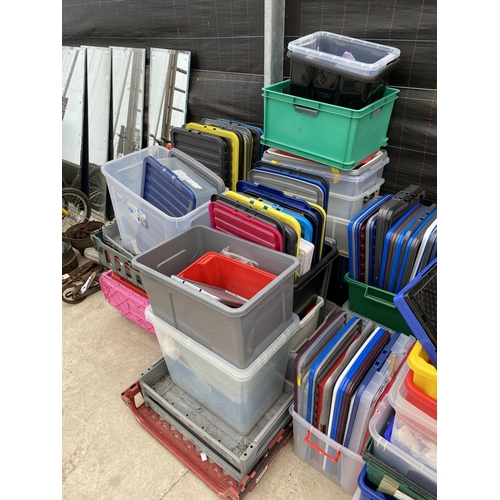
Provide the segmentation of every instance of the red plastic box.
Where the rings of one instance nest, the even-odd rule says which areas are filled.
[[[145,319],[145,310],[149,303],[146,292],[112,271],[113,270],[109,270],[102,274],[99,280],[102,292],[109,303],[123,315],[149,332],[154,335],[156,334],[153,325]]]
[[[407,391],[406,400],[425,413],[432,418],[437,420],[437,400],[428,395],[415,386],[413,379],[414,372],[410,369],[409,370],[404,381]]]
[[[177,275],[180,277],[227,290],[246,299],[250,299],[266,286],[274,280],[276,276],[260,269],[221,254],[214,252],[208,252]]]

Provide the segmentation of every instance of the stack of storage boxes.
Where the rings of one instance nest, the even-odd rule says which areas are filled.
[[[397,294],[394,301],[399,311],[408,322],[414,335],[418,339],[409,354],[406,363],[396,379],[391,389],[378,405],[369,425],[370,437],[363,451],[363,459],[366,463],[358,481],[361,500],[384,498],[378,490],[383,479],[390,479],[403,494],[418,500],[435,500],[437,493],[437,323],[436,315],[437,301],[436,289],[437,262],[435,260],[406,287]]]
[[[123,314],[157,336],[164,362],[153,365],[155,374],[166,372],[185,400],[192,398],[212,431],[226,436],[222,443],[220,439],[211,458],[217,460],[228,451],[228,434],[235,443],[246,443],[246,436],[252,436],[253,444],[243,457],[227,457],[219,464],[239,482],[249,472],[289,417],[288,407],[292,398],[291,384],[284,381],[291,341],[300,328],[299,317],[293,312],[295,297],[298,307],[308,307],[312,285],[318,293],[328,284],[329,264],[336,255],[335,246],[328,248],[329,257],[301,281],[294,283],[300,260],[294,256],[275,251],[214,229],[210,225],[208,206],[211,194],[222,194],[226,189],[218,177],[209,175],[186,153],[154,146],[107,163],[103,167],[117,220],[92,237],[102,263],[111,269],[103,277],[102,288],[108,301]],[[192,198],[184,187],[177,198],[164,181],[173,179],[174,188],[187,177],[205,190],[207,196]],[[151,377],[145,377],[145,397],[167,420],[172,413],[167,400],[160,404],[161,396],[149,385]],[[185,425],[194,442],[205,442],[215,439],[185,415]],[[118,284],[123,287],[128,282],[141,292],[133,295],[117,289]],[[172,215],[179,206],[186,212]],[[173,201],[179,202],[177,207],[167,206]]]
[[[400,491],[419,500],[435,500],[437,492],[437,400],[415,386],[414,378],[419,378],[419,367],[415,373],[409,366],[422,366],[422,362],[427,363],[422,356],[421,345],[417,342],[410,353],[408,359],[389,392],[381,401],[377,407],[369,425],[370,437],[363,451],[364,471],[358,481],[359,487],[365,493],[359,497],[365,499],[377,498],[375,491],[380,484],[383,477],[387,476],[398,482]],[[426,387],[429,391],[435,393],[437,376],[437,371],[429,365],[426,369],[427,372],[434,372],[433,380],[427,378]]]
[[[347,227],[351,218],[379,196],[380,189],[384,182],[382,177],[384,168],[389,162],[387,151],[381,150],[374,153],[369,159],[350,171],[343,171],[336,168],[331,168],[316,162],[285,153],[274,148],[268,148],[263,155],[263,159],[271,163],[279,162],[283,165],[295,168],[300,171],[323,176],[329,183],[329,195],[326,231],[326,236],[336,239],[339,256],[348,257]]]
[[[295,280],[300,263],[299,259],[212,228],[208,211],[211,195],[223,193],[226,189],[218,177],[213,178],[195,161],[185,153],[154,146],[107,163],[103,166],[117,219],[92,236],[101,261],[110,270],[103,275],[101,287],[108,302],[125,316],[156,335],[163,354],[140,378],[144,402],[206,452],[208,456],[236,481],[243,481],[286,425],[292,428],[288,408],[293,398],[293,384],[284,380],[291,343],[301,328],[305,334],[313,330],[323,309],[331,265],[337,254],[335,245],[326,243],[325,257],[299,279]],[[194,198],[178,182],[187,178],[204,191]],[[307,310],[309,314],[300,321],[294,310]],[[177,198],[172,186],[179,189]]]
[[[294,275],[299,265],[298,259],[204,226],[195,226],[159,245],[134,257],[133,266],[141,271],[150,302],[145,316],[154,326],[168,369],[175,384],[242,435],[247,435],[282,394],[290,343],[299,326],[299,318],[292,312]],[[244,260],[258,264],[258,270],[247,264],[244,276],[224,276],[227,269],[212,267],[212,278],[210,284],[224,288],[231,284],[235,293],[247,293],[240,288],[249,288],[252,276],[264,277],[264,281],[247,295],[245,303],[238,307],[231,307],[191,288],[173,277],[200,277],[199,268],[205,257],[220,254],[226,250]],[[266,280],[269,274],[273,275],[272,280]],[[238,280],[240,289],[234,288]]]
[[[399,64],[399,49],[322,31],[311,34],[289,43],[287,52],[291,62],[291,79],[264,87],[264,133],[260,141],[270,148],[311,161],[309,166],[329,179],[333,187],[328,206],[328,219],[327,236],[338,240],[339,254],[347,256],[347,246],[341,243],[347,241],[347,224],[350,219],[378,195],[384,181],[382,177],[383,166],[388,163],[387,155],[372,157],[389,141],[386,136],[393,108],[399,90],[387,86],[387,76]],[[283,164],[304,168],[304,162],[299,163],[283,158]]]
[[[145,317],[145,311],[149,303],[140,272],[132,266],[132,259],[134,255],[172,237],[193,224],[209,224],[208,205],[212,193],[221,193],[226,189],[221,179],[194,159],[181,151],[157,146],[152,146],[105,163],[101,168],[109,188],[116,219],[91,235],[94,247],[98,253],[100,261],[110,271],[101,275],[100,284],[106,300],[123,315],[154,334],[154,327]]]

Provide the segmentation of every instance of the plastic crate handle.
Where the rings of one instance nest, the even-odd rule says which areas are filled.
[[[368,299],[378,302],[384,305],[395,309],[396,307],[392,299],[389,304],[387,300],[387,296],[388,292],[382,289],[376,287],[370,286],[365,290],[364,296]]]
[[[309,431],[304,439],[304,443],[305,442],[312,447],[321,454],[323,455],[331,461],[337,463],[340,458],[342,452],[339,449],[335,458],[331,456],[323,450],[321,449],[315,444],[310,441],[309,438],[311,434],[311,430],[307,430]]]
[[[315,118],[318,114],[318,110],[316,109],[306,107],[295,104],[294,107],[296,112],[300,114],[301,114]]]

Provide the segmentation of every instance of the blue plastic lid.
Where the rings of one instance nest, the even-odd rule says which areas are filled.
[[[151,156],[146,156],[143,161],[143,178],[141,195],[143,199],[166,214],[172,217],[181,217],[192,211],[196,206],[196,195],[192,188],[184,182],[173,172],[167,167],[159,163],[159,161]]]
[[[389,442],[391,442],[392,431],[394,422],[395,416],[393,416],[385,432],[384,433],[384,439],[388,441]]]

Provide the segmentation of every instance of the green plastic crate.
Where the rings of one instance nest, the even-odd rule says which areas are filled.
[[[350,278],[347,272],[344,279],[348,286],[349,304],[349,310],[359,314],[379,324],[398,332],[413,336],[414,334],[394,303],[395,294],[382,289],[359,282]]]
[[[358,110],[337,106],[295,96],[289,94],[290,79],[263,88],[264,106],[264,133],[261,139],[261,144],[279,149],[343,170],[352,170],[357,164],[382,147],[386,146],[388,139],[386,135],[394,105],[399,89],[386,88],[382,98],[367,106]]]

